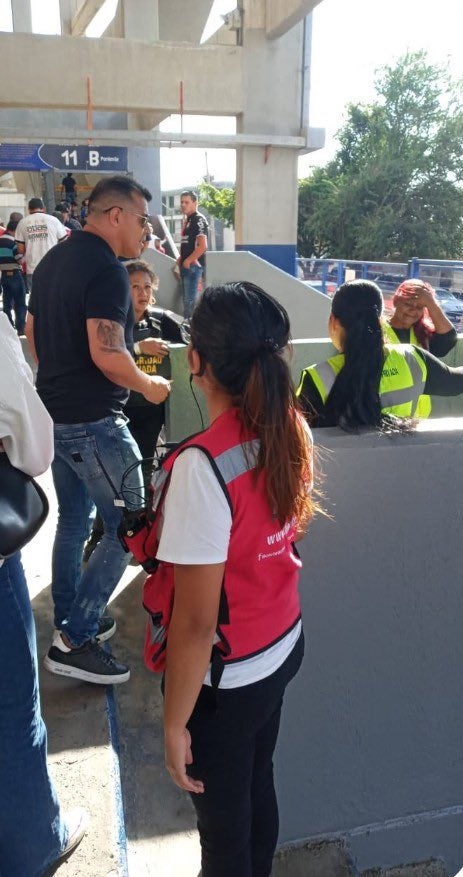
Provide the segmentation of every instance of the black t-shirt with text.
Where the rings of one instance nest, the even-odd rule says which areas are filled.
[[[34,318],[34,337],[39,363],[37,379],[37,390],[55,423],[92,422],[121,412],[128,397],[128,391],[109,380],[92,361],[89,348],[86,321],[91,318],[108,319],[123,326],[126,346],[132,351],[134,318],[127,272],[105,240],[89,232],[76,231],[65,241],[56,246],[45,255],[34,272],[34,282],[28,308]]]
[[[180,265],[193,252],[196,246],[196,239],[198,235],[205,235],[207,238],[208,228],[208,223],[203,215],[196,211],[189,216],[185,218],[182,231],[180,250]],[[205,263],[205,253],[198,260],[204,269]]]

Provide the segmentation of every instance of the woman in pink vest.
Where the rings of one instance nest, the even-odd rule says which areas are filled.
[[[311,434],[297,410],[287,359],[290,322],[282,305],[253,284],[241,282],[206,289],[192,316],[189,364],[193,382],[206,396],[210,427],[183,445],[166,466],[170,478],[162,505],[159,548],[160,574],[174,581],[174,605],[167,639],[164,718],[166,765],[176,785],[190,792],[197,814],[202,851],[202,877],[269,877],[278,834],[278,811],[273,781],[272,758],[277,738],[283,697],[286,686],[298,670],[304,652],[297,584],[300,561],[293,547],[313,515]]]

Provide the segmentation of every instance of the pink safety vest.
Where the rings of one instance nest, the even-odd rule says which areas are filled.
[[[261,472],[256,481],[255,470],[259,441],[254,436],[244,435],[237,408],[232,408],[221,414],[207,430],[187,440],[167,456],[153,480],[155,519],[145,551],[153,556],[157,547],[156,530],[160,512],[168,486],[170,473],[178,455],[189,447],[199,448],[206,454],[229,502],[232,516],[232,525],[221,595],[216,641],[212,656],[212,683],[218,684],[224,664],[242,660],[263,651],[285,636],[300,619],[300,606],[297,585],[301,562],[294,548],[295,524],[289,521],[282,527],[269,509],[265,488],[265,474]],[[149,669],[161,672],[164,668],[167,631],[172,609],[174,589],[174,565],[160,560],[156,571],[148,576],[144,586],[143,603],[149,615],[145,645],[145,661]]]

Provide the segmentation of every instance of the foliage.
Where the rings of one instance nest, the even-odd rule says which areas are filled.
[[[210,183],[201,183],[199,194],[201,204],[208,213],[221,221],[227,227],[234,227],[235,200],[235,192],[234,188],[224,188],[218,189]]]
[[[310,177],[300,182],[298,242],[301,255],[327,255],[340,258],[405,261],[414,256],[425,258],[460,258],[463,250],[463,153],[461,146],[463,135],[462,83],[452,83],[446,69],[429,64],[424,51],[404,55],[395,67],[387,66],[378,73],[376,83],[377,99],[368,106],[350,105],[347,110],[347,122],[338,134],[339,148],[333,160],[323,168],[317,168]]]

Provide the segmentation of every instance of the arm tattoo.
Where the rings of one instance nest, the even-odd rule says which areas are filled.
[[[114,321],[102,319],[94,319],[91,321],[95,324],[97,338],[100,344],[101,351],[105,353],[118,353],[126,351],[123,327],[118,323]]]

